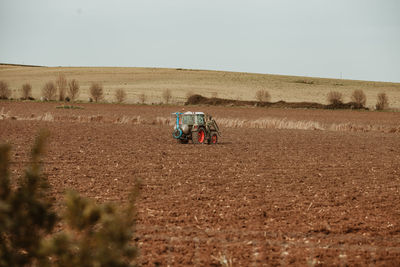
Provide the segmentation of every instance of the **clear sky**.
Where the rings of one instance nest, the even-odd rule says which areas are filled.
[[[54,66],[119,66],[183,68],[221,70],[322,77],[343,78],[352,79],[400,82],[400,0],[242,0],[136,0],[0,0],[0,62]]]

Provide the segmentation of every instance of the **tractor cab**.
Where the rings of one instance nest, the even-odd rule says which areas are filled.
[[[172,113],[171,116],[172,116],[174,121],[176,122],[175,125],[186,125],[190,126],[197,125],[204,125],[205,118],[204,120],[205,114],[202,112],[192,112],[188,111],[188,112],[181,113],[181,112]]]

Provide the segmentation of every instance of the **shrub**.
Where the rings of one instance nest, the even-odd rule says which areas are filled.
[[[55,100],[56,95],[57,91],[56,85],[52,81],[48,81],[44,86],[42,90],[42,96],[47,100]]]
[[[376,110],[384,110],[388,108],[389,106],[389,101],[387,96],[386,93],[379,93],[377,96]]]
[[[21,89],[22,99],[30,99],[31,95],[32,88],[30,84],[29,83],[25,83],[25,85],[24,83]]]
[[[55,213],[51,211],[52,203],[46,196],[46,188],[48,184],[46,179],[39,175],[40,163],[40,156],[43,150],[44,138],[46,137],[42,134],[36,141],[31,153],[31,159],[30,164],[25,173],[25,178],[20,181],[18,189],[14,189],[9,176],[9,155],[10,147],[7,145],[0,145],[0,206],[5,208],[0,209],[0,239],[1,243],[0,262],[2,266],[23,266],[30,265],[39,254],[40,243],[46,234],[51,233],[57,217]]]
[[[11,184],[9,168],[10,162],[9,156],[10,146],[0,144],[0,266],[134,266],[137,253],[137,249],[129,244],[133,236],[136,214],[135,205],[138,189],[138,182],[130,195],[129,204],[122,208],[109,204],[98,205],[94,201],[81,197],[76,193],[71,191],[66,194],[66,208],[63,216],[57,215],[52,208],[52,201],[49,196],[49,186],[45,177],[40,174],[40,160],[44,147],[46,135],[42,133],[38,137],[32,150],[30,164],[25,173],[25,177],[16,183],[18,187]],[[60,220],[61,225],[65,225],[65,230],[54,234],[55,223]]]
[[[11,91],[9,88],[8,84],[6,82],[2,81],[0,81],[0,99],[8,99],[11,95],[12,92]]]
[[[97,102],[103,99],[103,88],[101,84],[97,83],[92,83],[90,87],[90,94],[94,101]]]
[[[118,103],[121,103],[125,101],[126,99],[127,94],[126,94],[125,90],[121,89],[117,89],[115,93],[115,98]]]
[[[358,108],[364,107],[366,104],[366,96],[364,92],[362,90],[358,89],[356,90],[354,90],[351,97],[352,102],[354,102]]]
[[[162,97],[165,103],[168,104],[170,101],[172,97],[172,94],[170,89],[165,89],[162,94]]]
[[[336,105],[344,103],[343,102],[343,97],[342,93],[335,91],[330,91],[328,94],[327,99],[328,103],[332,105]]]
[[[270,95],[268,91],[266,90],[257,90],[255,96],[257,101],[262,102],[266,102],[270,100]]]
[[[142,105],[143,104],[145,103],[147,98],[145,94],[143,93],[139,95],[139,99]]]
[[[196,95],[192,92],[194,91],[188,91],[186,94],[186,99],[188,100],[191,96]]]
[[[299,80],[293,81],[296,83],[301,83],[311,85],[315,83],[313,80],[301,79]]]
[[[73,79],[69,81],[68,86],[68,94],[71,101],[75,101],[75,100],[79,95],[79,87],[80,89],[79,82],[77,80]]]
[[[64,101],[67,88],[67,81],[65,77],[65,75],[60,73],[56,81],[56,85],[58,90],[59,95],[59,99],[60,101]]]

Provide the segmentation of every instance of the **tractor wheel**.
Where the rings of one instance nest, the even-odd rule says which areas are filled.
[[[204,128],[202,127],[201,127],[197,130],[199,131],[193,131],[192,134],[192,140],[194,144],[204,144],[206,140],[206,133]]]
[[[217,144],[218,142],[218,137],[217,133],[213,133],[211,134],[210,143],[213,144]]]

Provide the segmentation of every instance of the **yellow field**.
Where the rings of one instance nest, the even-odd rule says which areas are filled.
[[[14,99],[20,97],[20,89],[23,83],[29,82],[33,89],[33,97],[39,98],[44,84],[51,80],[55,80],[60,72],[65,74],[67,79],[77,79],[81,86],[80,100],[88,101],[88,90],[91,82],[99,82],[103,84],[106,101],[110,102],[114,101],[114,90],[121,88],[127,90],[127,103],[134,103],[139,102],[138,95],[145,93],[147,97],[147,103],[157,103],[162,102],[162,92],[166,89],[171,89],[174,103],[183,103],[188,93],[195,93],[210,97],[216,95],[221,98],[248,100],[254,100],[255,92],[260,89],[265,89],[269,91],[272,101],[282,100],[292,102],[304,101],[326,103],[326,96],[331,89],[343,93],[345,102],[349,102],[352,91],[356,89],[362,89],[367,96],[367,106],[372,107],[376,104],[376,95],[381,92],[387,92],[391,108],[400,108],[400,83],[375,82],[289,76],[216,71],[149,68],[93,67],[35,67],[0,65],[0,79],[7,82],[12,90]]]

